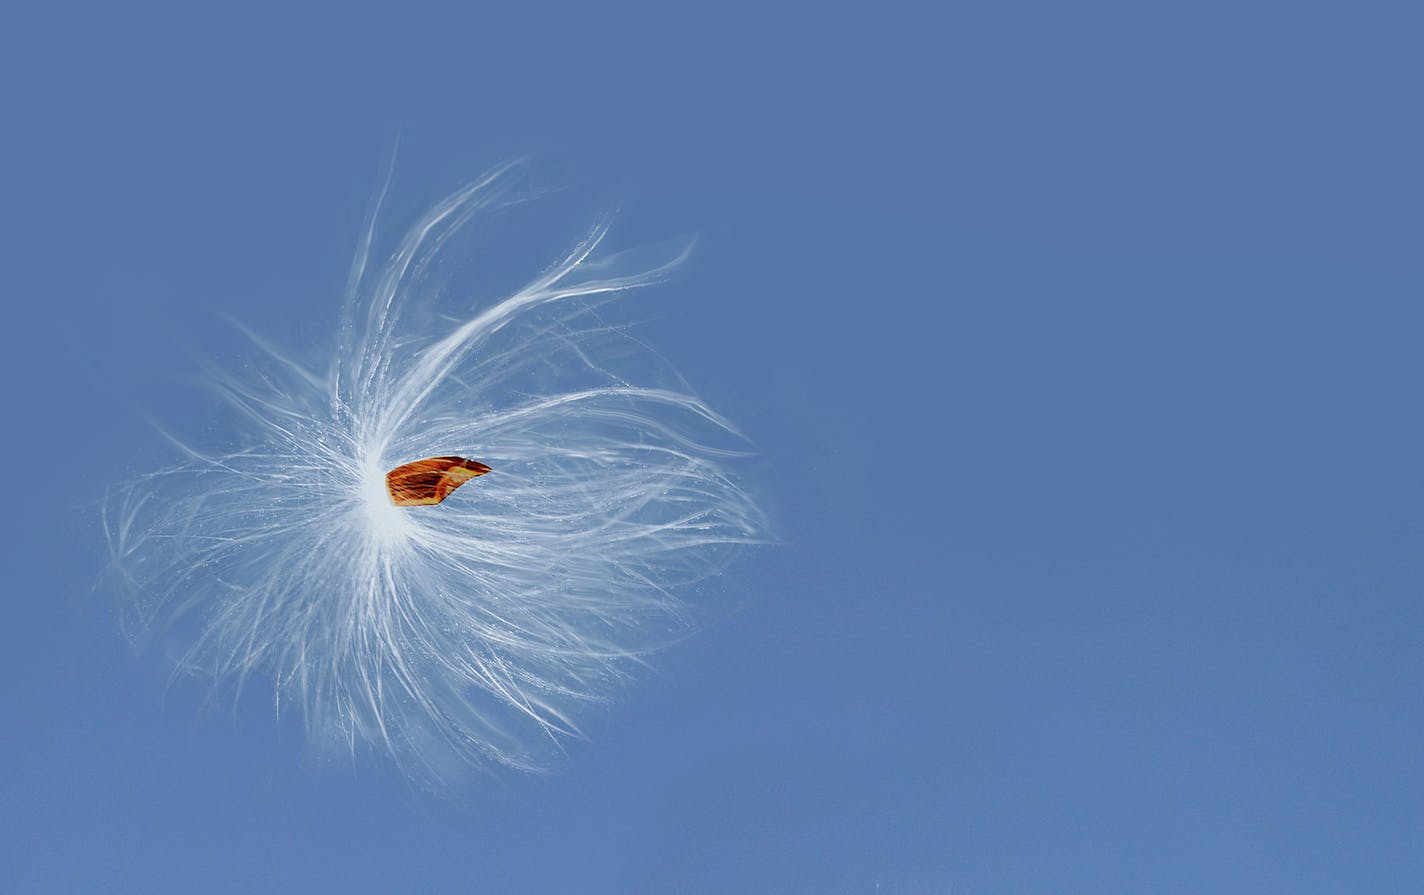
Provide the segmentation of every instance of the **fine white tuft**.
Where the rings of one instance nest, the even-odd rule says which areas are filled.
[[[596,226],[544,271],[500,301],[472,302],[441,273],[473,227],[520,204],[512,166],[505,166],[459,190],[424,214],[382,263],[373,263],[374,218],[356,256],[339,333],[316,371],[249,332],[260,362],[207,375],[235,419],[212,450],[173,438],[182,455],[176,464],[113,489],[103,513],[114,573],[124,582],[126,620],[134,636],[176,644],[179,668],[221,682],[270,681],[279,708],[297,706],[317,743],[384,752],[415,778],[437,786],[469,766],[540,767],[551,745],[574,733],[581,706],[607,697],[648,652],[686,628],[686,587],[719,570],[735,547],[763,540],[765,520],[726,469],[735,435],[729,423],[678,384],[639,385],[627,378],[656,356],[607,318],[612,300],[658,280],[687,255],[681,244],[656,257],[602,253],[607,225]],[[436,506],[395,507],[387,495],[384,473],[402,463],[441,454],[463,456],[493,467]]]

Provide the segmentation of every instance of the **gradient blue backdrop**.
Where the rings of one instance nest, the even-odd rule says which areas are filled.
[[[1413,4],[1216,3],[974,4],[936,13],[904,7],[566,6],[520,12],[349,5],[321,9],[102,7],[10,11],[0,32],[3,180],[4,606],[0,633],[0,890],[9,893],[1223,893],[1424,892],[1423,666],[1421,243],[1420,20]],[[397,132],[402,139],[396,198],[406,213],[508,155],[532,155],[545,175],[620,198],[627,241],[701,229],[705,238],[645,335],[759,444],[752,467],[787,542],[735,570],[744,610],[660,661],[660,673],[601,718],[554,775],[508,779],[463,808],[414,797],[383,769],[313,766],[293,722],[274,722],[260,694],[214,707],[118,639],[110,594],[94,587],[100,561],[94,505],[105,483],[150,462],[155,438],[137,412],[193,367],[180,348],[187,320],[221,309],[273,332],[315,339],[337,296],[366,203]]]

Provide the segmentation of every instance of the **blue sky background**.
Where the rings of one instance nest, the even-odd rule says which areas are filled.
[[[71,8],[7,12],[1,40],[4,466],[10,471],[0,652],[0,891],[20,893],[483,892],[532,893],[1393,893],[1424,890],[1424,633],[1420,387],[1424,380],[1419,15],[1409,4],[979,4],[936,13],[908,8],[551,6],[525,12],[338,6],[322,9]],[[421,799],[380,767],[329,768],[308,761],[295,723],[273,721],[261,695],[214,707],[122,642],[102,587],[94,505],[105,483],[148,465],[157,445],[139,413],[193,366],[177,345],[204,311],[227,310],[265,330],[315,340],[338,295],[364,210],[396,133],[402,138],[396,197],[408,212],[509,155],[531,155],[543,177],[618,199],[628,242],[699,230],[704,238],[646,336],[758,442],[755,475],[787,541],[735,570],[746,608],[660,661],[660,672],[601,718],[555,774],[506,780],[464,807]]]

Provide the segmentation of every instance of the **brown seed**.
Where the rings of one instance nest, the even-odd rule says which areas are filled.
[[[490,467],[480,462],[453,456],[445,456],[419,460],[396,467],[386,474],[386,482],[391,501],[396,506],[432,505],[440,503],[456,489],[471,479],[489,472]]]

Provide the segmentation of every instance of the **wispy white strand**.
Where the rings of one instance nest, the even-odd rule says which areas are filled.
[[[316,741],[386,752],[416,778],[437,785],[470,766],[539,767],[550,743],[576,733],[581,704],[606,698],[649,649],[669,640],[686,619],[680,591],[720,569],[734,548],[763,540],[764,518],[727,469],[736,435],[730,423],[679,385],[633,383],[637,370],[608,370],[608,348],[646,350],[600,312],[626,291],[658,281],[687,255],[684,244],[635,269],[638,255],[603,255],[607,224],[599,224],[547,269],[504,300],[473,308],[454,290],[430,286],[431,274],[473,222],[518,204],[512,168],[494,170],[436,205],[412,227],[384,263],[373,268],[375,227],[370,225],[355,258],[337,339],[324,370],[313,370],[241,325],[263,360],[234,370],[207,369],[207,380],[235,413],[230,443],[213,452],[172,436],[180,462],[114,489],[103,514],[114,571],[124,585],[129,626],[136,636],[177,643],[181,669],[239,685],[254,677],[271,683],[279,707],[298,706]],[[395,507],[385,491],[385,471],[418,458],[453,454],[480,460],[494,469],[434,507]],[[405,321],[416,304],[448,312],[423,330]]]

